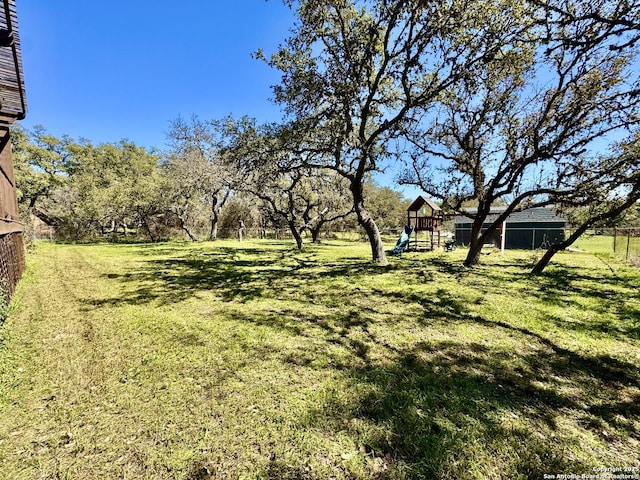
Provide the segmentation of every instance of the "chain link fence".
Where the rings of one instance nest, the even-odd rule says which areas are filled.
[[[269,228],[262,229],[258,228],[245,228],[242,233],[242,237],[246,239],[263,239],[286,240],[293,240],[293,236],[291,230],[287,228],[281,228],[277,229]],[[320,235],[320,239],[355,240],[366,239],[366,235],[363,230],[323,230]],[[218,237],[227,239],[234,238],[239,238],[239,229],[235,228],[220,228],[218,231]],[[311,239],[307,230],[303,235],[305,242]]]
[[[626,261],[635,265],[640,266],[640,227],[632,227],[630,228],[615,228],[613,233],[614,233],[613,249],[616,254],[625,258]]]

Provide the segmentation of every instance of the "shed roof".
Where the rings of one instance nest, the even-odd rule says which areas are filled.
[[[418,196],[412,203],[408,208],[408,211],[417,211],[421,208],[426,204],[435,211],[440,211],[441,209],[436,203],[431,200],[422,196]]]
[[[557,215],[552,208],[545,207],[536,207],[512,213],[506,219],[507,224],[512,223],[566,223],[566,219]],[[494,221],[498,215],[506,210],[506,207],[492,207],[489,215],[486,220],[488,222]],[[471,223],[472,219],[463,215],[457,215],[455,218],[455,224]],[[467,212],[471,214],[475,213],[475,209],[467,209]]]

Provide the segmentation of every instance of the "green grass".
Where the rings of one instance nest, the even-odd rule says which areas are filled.
[[[465,251],[404,254],[386,267],[371,266],[367,244],[335,241],[296,252],[289,244],[272,241],[219,242],[198,244],[82,245],[39,244],[14,299],[13,312],[0,331],[0,479],[317,479],[542,478],[544,474],[592,473],[596,467],[640,467],[640,272],[603,253],[560,252],[544,276],[528,277],[533,252],[482,255],[483,264],[471,270],[461,266]]]

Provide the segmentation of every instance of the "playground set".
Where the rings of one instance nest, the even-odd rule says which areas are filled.
[[[441,232],[443,219],[444,215],[440,207],[431,200],[419,195],[407,209],[407,223],[392,253],[397,255],[406,250],[424,250],[429,251],[440,247],[441,243]]]

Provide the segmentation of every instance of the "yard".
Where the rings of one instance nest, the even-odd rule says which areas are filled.
[[[41,243],[28,259],[28,271],[18,289],[9,319],[0,328],[0,473],[1,479],[319,479],[542,478],[546,475],[594,473],[601,468],[640,469],[640,272],[599,251],[601,238],[577,242],[582,251],[558,254],[544,276],[528,277],[534,251],[484,254],[482,265],[470,270],[461,266],[465,251],[405,254],[386,267],[370,265],[368,244],[335,240],[297,252],[286,242],[270,241],[112,245],[60,245]]]

